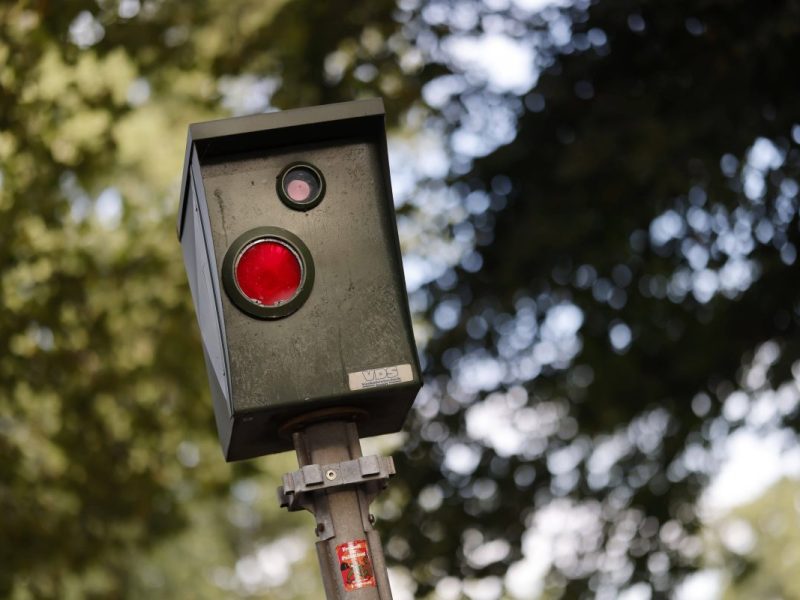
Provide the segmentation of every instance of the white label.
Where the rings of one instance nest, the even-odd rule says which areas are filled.
[[[410,364],[403,364],[395,366],[371,369],[357,372],[349,373],[349,386],[350,390],[358,390],[393,385],[413,380],[413,372]]]

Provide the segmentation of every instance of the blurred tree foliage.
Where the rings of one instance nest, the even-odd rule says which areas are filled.
[[[410,570],[421,598],[449,575],[493,581],[537,553],[545,554],[546,597],[610,597],[639,581],[663,598],[702,556],[695,502],[713,467],[712,443],[753,418],[752,405],[773,398],[759,426],[797,426],[799,398],[791,370],[798,359],[797,207],[800,131],[797,65],[800,8],[796,2],[579,0],[534,12],[522,0],[282,1],[71,0],[59,2],[17,0],[0,5],[0,338],[0,596],[15,598],[212,598],[260,590],[251,564],[304,562],[291,535],[308,520],[278,514],[267,493],[292,457],[227,466],[219,457],[194,319],[174,231],[178,179],[187,123],[237,113],[382,95],[393,124],[441,139],[451,168],[447,181],[423,181],[400,202],[405,251],[446,265],[412,295],[429,375],[398,461],[401,475],[382,507],[388,555]],[[495,85],[460,60],[456,42],[502,35],[532,49],[538,80],[530,92]],[[315,578],[302,577],[273,592],[275,598],[320,597]],[[537,546],[552,522],[564,523],[551,546]]]
[[[433,583],[445,572],[471,577],[502,575],[520,554],[520,539],[547,528],[541,517],[551,506],[563,506],[564,530],[550,547],[548,587],[568,597],[613,597],[635,582],[644,582],[654,597],[665,597],[696,562],[700,549],[695,502],[714,465],[711,443],[753,418],[761,425],[797,426],[798,314],[798,177],[800,173],[800,88],[792,72],[800,53],[797,2],[757,5],[743,1],[653,2],[644,0],[577,3],[563,12],[530,19],[525,35],[535,36],[568,14],[571,35],[552,35],[540,49],[541,73],[535,88],[523,98],[506,99],[519,116],[515,138],[453,180],[453,188],[465,204],[481,207],[453,232],[472,236],[478,250],[428,288],[421,300],[437,327],[426,353],[432,381],[421,398],[400,469],[409,495],[426,491],[390,524],[389,550],[416,562],[416,581]],[[467,84],[446,104],[446,116],[455,129],[479,113]],[[593,525],[570,533],[570,520],[581,523],[580,514],[590,514]],[[766,397],[766,416],[753,417],[749,408]]]
[[[798,524],[798,513],[800,506],[797,481],[784,479],[773,486],[760,498],[731,512],[715,525],[714,529],[719,538],[717,543],[720,562],[726,565],[725,572],[729,574],[730,582],[722,597],[725,600],[742,600],[756,598],[795,598],[800,596],[800,582],[795,571],[800,560],[800,528]]]
[[[225,89],[240,80],[281,84],[271,101],[284,107],[383,94],[394,115],[419,94],[418,71],[402,72],[396,57],[409,44],[396,36],[392,2],[210,1],[194,3],[149,0],[37,2],[20,0],[0,4],[0,338],[0,598],[219,597],[234,574],[221,572],[211,581],[214,564],[232,565],[238,556],[254,551],[254,529],[276,537],[303,522],[279,514],[270,499],[277,475],[291,466],[291,459],[238,465],[239,484],[221,459],[214,435],[194,317],[175,233],[177,187],[188,123],[226,115]],[[363,60],[380,67],[382,76],[368,86],[352,74]],[[336,81],[327,82],[323,67],[333,49],[341,53]],[[293,586],[295,597],[320,596],[315,577]],[[251,478],[265,491],[243,494]],[[164,548],[159,542],[189,528]]]

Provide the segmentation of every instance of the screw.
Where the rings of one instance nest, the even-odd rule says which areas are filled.
[[[322,534],[323,531],[324,533],[325,527],[324,523],[319,523],[316,528],[316,533],[318,536]]]
[[[325,475],[328,480],[332,481],[336,479],[337,475],[337,474],[334,470],[330,469],[331,470],[326,471]]]
[[[369,514],[369,516],[368,518],[370,523],[374,525],[376,521],[376,518],[374,514]]]

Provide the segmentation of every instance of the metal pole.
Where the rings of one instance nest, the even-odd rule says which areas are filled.
[[[369,512],[369,504],[387,484],[389,478],[396,472],[391,457],[363,456],[355,423],[338,420],[310,423],[295,431],[292,436],[300,470],[283,475],[283,485],[277,491],[282,506],[291,510],[308,510],[314,514],[316,520],[317,552],[327,600],[392,600],[383,551],[377,531],[373,528],[374,518]]]

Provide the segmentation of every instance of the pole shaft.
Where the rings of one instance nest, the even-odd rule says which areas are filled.
[[[321,539],[316,545],[325,592],[328,600],[392,600],[383,550],[377,532],[373,527],[369,507],[370,500],[364,487],[346,485],[342,487],[316,491],[313,497],[313,510],[317,523],[317,534]],[[310,465],[327,465],[358,459],[362,454],[357,429],[354,423],[342,421],[331,421],[311,424],[292,435],[300,468]],[[332,468],[325,473],[326,478],[335,480],[338,474]]]

